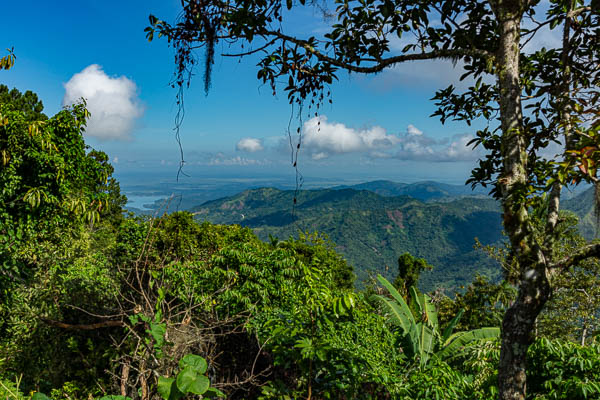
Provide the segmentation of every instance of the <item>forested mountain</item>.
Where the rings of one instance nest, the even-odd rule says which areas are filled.
[[[248,190],[233,196],[211,201],[191,209],[198,219],[220,224],[237,224],[252,228],[261,239],[268,240],[270,236],[282,239],[297,235],[299,231],[318,232],[325,233],[354,268],[359,282],[365,281],[371,272],[377,272],[391,278],[397,273],[397,257],[406,252],[424,258],[436,268],[423,273],[421,285],[425,291],[441,286],[455,289],[470,282],[477,272],[495,279],[501,275],[500,267],[482,251],[474,249],[475,237],[484,245],[491,244],[500,245],[503,240],[500,210],[496,202],[488,198],[466,197],[452,199],[447,196],[461,196],[460,187],[433,182],[421,182],[409,185],[387,181],[373,181],[346,188],[340,186],[329,189],[299,191],[294,208],[294,191],[284,191],[272,188],[264,188]],[[593,209],[593,189],[589,189],[574,198],[564,201],[564,208],[576,213],[580,219],[580,231],[588,239],[595,235],[596,218]],[[467,193],[471,188],[464,187],[462,193]],[[404,192],[414,196],[395,195]],[[437,195],[442,201],[434,201]]]
[[[268,240],[270,235],[282,239],[297,235],[299,231],[324,232],[336,246],[336,250],[343,254],[354,267],[359,282],[368,278],[370,271],[379,272],[391,278],[397,274],[397,259],[399,255],[408,252],[415,256],[424,258],[436,268],[424,273],[421,282],[423,289],[429,290],[438,285],[455,288],[471,281],[476,272],[496,278],[500,275],[500,268],[481,251],[473,248],[477,237],[482,244],[499,244],[502,239],[500,213],[497,203],[490,199],[464,198],[451,201],[426,203],[408,196],[384,197],[368,190],[338,189],[329,189],[302,191],[298,193],[296,206],[294,207],[294,191],[283,191],[271,188],[263,188],[243,192],[235,196],[208,202],[191,210],[198,219],[220,224],[238,224],[252,228],[261,239]]]
[[[454,185],[432,181],[422,181],[409,184],[405,183],[401,183],[385,180],[377,180],[349,186],[346,185],[334,187],[333,189],[341,189],[348,188],[358,190],[369,190],[385,197],[406,195],[423,201],[447,199],[469,196],[487,196],[487,191],[480,187],[473,189],[469,186],[463,185]]]
[[[592,239],[598,236],[598,225],[599,220],[594,209],[595,199],[595,192],[593,186],[579,195],[564,201],[564,208],[573,212],[579,217],[579,225],[578,225],[580,233],[587,239]]]

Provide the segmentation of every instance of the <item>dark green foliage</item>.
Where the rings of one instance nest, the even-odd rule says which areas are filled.
[[[573,343],[556,340],[540,339],[533,344],[529,350],[528,377],[528,386],[531,398],[543,400],[557,399],[572,400],[600,398],[600,347],[597,343],[584,347]]]
[[[423,271],[434,269],[431,265],[427,264],[426,260],[422,258],[416,258],[407,253],[403,253],[398,259],[398,274],[393,283],[394,287],[399,291],[404,298],[408,301],[409,287],[417,287],[420,275]]]
[[[18,89],[14,88],[11,91],[6,85],[0,84],[0,104],[4,104],[7,108],[8,111],[19,111],[23,113],[25,120],[30,122],[47,120],[48,118],[43,112],[43,105],[42,101],[38,99],[37,95],[29,90],[22,94]]]

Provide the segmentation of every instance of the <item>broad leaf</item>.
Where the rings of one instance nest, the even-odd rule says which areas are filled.
[[[44,394],[40,392],[35,392],[32,397],[32,400],[51,400],[49,397]],[[107,397],[109,396],[104,396]]]
[[[408,321],[410,325],[415,325],[416,322],[412,313],[410,309],[403,298],[393,285],[383,277],[380,275],[377,277],[380,282],[388,291],[396,301],[398,305],[397,313],[404,315],[406,320]],[[402,326],[406,333],[410,330],[410,326]],[[381,299],[389,300],[384,297],[378,296]],[[384,304],[391,304],[389,301]]]
[[[191,393],[201,395],[205,393],[209,387],[210,383],[209,379],[205,376],[197,373],[194,367],[188,366],[178,373],[177,378],[177,385],[178,389],[184,393]]]
[[[464,312],[464,309],[461,309],[455,317],[451,320],[446,328],[445,328],[441,338],[443,343],[447,343],[446,342],[452,334],[453,331],[455,327],[460,320]]]
[[[157,390],[162,398],[166,400],[178,400],[185,395],[177,388],[176,382],[174,378],[167,378],[161,376],[158,380]]]
[[[444,348],[437,354],[441,359],[452,357],[464,347],[476,341],[492,339],[496,338],[500,336],[500,329],[496,327],[487,327],[465,332],[459,332],[450,336],[444,345]]]
[[[196,355],[192,354],[188,354],[181,359],[179,363],[180,368],[183,369],[189,366],[190,367],[194,368],[196,372],[200,374],[204,374],[207,370],[208,365],[206,361],[203,357]]]

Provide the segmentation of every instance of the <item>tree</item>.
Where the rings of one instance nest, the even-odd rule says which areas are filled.
[[[536,319],[551,294],[551,278],[584,259],[600,254],[600,244],[585,244],[562,258],[554,253],[553,244],[558,238],[555,228],[559,218],[561,188],[568,183],[597,182],[596,171],[600,156],[599,118],[595,110],[599,99],[600,70],[598,63],[600,48],[597,27],[600,23],[599,6],[597,0],[551,0],[547,10],[540,10],[540,0],[336,0],[331,29],[323,36],[302,38],[286,35],[284,21],[295,8],[306,5],[306,0],[286,0],[285,6],[278,0],[217,1],[182,0],[182,12],[177,23],[170,24],[151,15],[147,35],[151,41],[155,33],[166,38],[175,49],[175,83],[182,89],[191,77],[191,69],[197,61],[194,49],[205,49],[204,76],[205,89],[210,88],[210,76],[217,43],[226,42],[244,46],[237,57],[260,53],[257,78],[276,90],[282,80],[290,103],[318,107],[325,98],[338,70],[360,73],[377,73],[402,62],[439,59],[449,59],[463,64],[466,77],[474,78],[475,84],[459,94],[452,85],[436,93],[437,116],[444,122],[449,119],[471,121],[481,118],[489,120],[489,127],[480,130],[472,143],[487,150],[468,182],[474,185],[490,186],[492,195],[502,202],[504,228],[512,245],[511,258],[518,272],[518,296],[504,316],[502,326],[502,346],[498,377],[500,399],[524,399],[526,395],[526,374],[527,350],[531,342]],[[560,29],[562,39],[556,49],[536,48],[528,52],[524,46],[546,29]],[[548,202],[542,239],[535,232],[530,212],[544,200]],[[559,143],[562,149],[556,157],[545,157],[541,151],[551,143]],[[389,44],[399,38],[408,44],[397,51]],[[308,4],[326,9],[328,3],[315,1]],[[496,78],[489,84],[485,77]]]
[[[7,280],[13,283],[28,276],[41,264],[44,257],[51,257],[47,249],[43,249],[40,242],[60,243],[69,228],[95,222],[102,216],[120,217],[123,199],[111,177],[113,170],[105,153],[90,150],[84,142],[82,134],[88,114],[84,104],[78,104],[61,112],[49,119],[42,113],[43,107],[35,94],[29,91],[24,94],[15,89],[9,91],[3,84],[0,88],[0,185],[3,189],[0,194],[0,254],[2,261],[0,268],[0,282]]]
[[[6,104],[7,110],[14,111],[19,111],[23,112],[26,120],[29,121],[35,121],[46,120],[48,119],[46,115],[42,113],[44,107],[42,101],[38,99],[37,95],[29,90],[22,94],[18,89],[14,88],[10,91],[6,85],[0,84],[0,103]]]
[[[413,257],[410,253],[403,253],[398,259],[398,276],[395,278],[393,286],[400,292],[405,299],[408,299],[409,289],[411,287],[416,287],[420,276],[421,272],[427,270],[431,270],[433,267],[427,263],[425,259]]]

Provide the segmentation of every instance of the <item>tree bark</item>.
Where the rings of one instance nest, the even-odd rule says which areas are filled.
[[[498,377],[500,400],[524,400],[526,396],[526,375],[527,351],[532,339],[536,319],[550,295],[550,286],[543,253],[540,247],[535,242],[526,203],[528,134],[523,130],[519,60],[520,52],[520,25],[526,2],[517,0],[497,0],[490,2],[500,24],[500,40],[497,58],[497,74],[500,91],[500,110],[502,133],[502,142],[503,170],[498,179],[498,188],[502,196],[503,224],[511,242],[514,256],[518,262],[520,273],[519,293],[516,300],[506,313],[502,325],[502,341]]]

